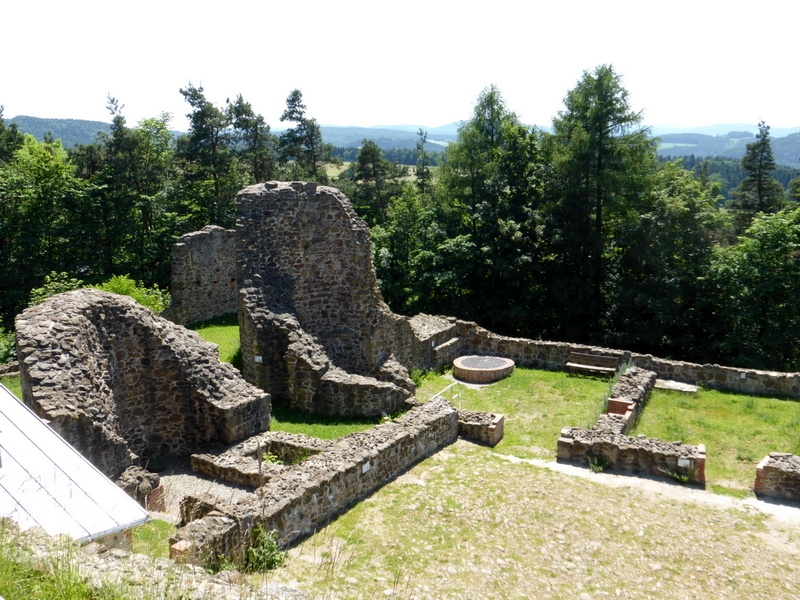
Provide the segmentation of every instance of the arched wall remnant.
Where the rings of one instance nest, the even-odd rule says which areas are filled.
[[[231,365],[220,362],[215,345],[204,342],[197,334],[156,315],[129,298],[88,288],[54,296],[22,313],[16,318],[17,341],[24,401],[42,417],[48,419],[55,430],[106,474],[113,477],[135,462],[170,454],[190,454],[213,442],[228,443],[268,429],[271,409],[270,395],[245,382]]]

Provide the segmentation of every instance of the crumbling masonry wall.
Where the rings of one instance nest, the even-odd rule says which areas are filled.
[[[245,382],[231,365],[220,362],[215,345],[204,342],[197,334],[160,317],[129,298],[92,289],[83,289],[54,296],[22,313],[16,318],[17,344],[24,401],[105,474],[113,476],[139,461],[169,454],[189,454],[212,442],[228,443],[268,429],[271,409],[270,395]]]
[[[449,318],[454,327],[452,345],[442,349],[435,359],[437,365],[450,364],[453,355],[458,356],[467,354],[492,355],[513,359],[518,367],[556,370],[563,369],[570,351],[619,356],[622,363],[629,363],[656,373],[659,378],[704,385],[710,388],[737,393],[778,397],[800,398],[800,373],[790,373],[758,370],[669,360],[627,351],[568,343],[507,337],[495,334],[473,323]]]
[[[795,502],[800,501],[800,457],[788,453],[772,452],[763,459],[757,466],[754,487],[755,494],[759,497],[768,497]]]
[[[458,412],[443,399],[437,398],[409,411],[396,421],[379,425],[367,431],[344,436],[321,452],[275,475],[250,498],[235,504],[220,502],[210,497],[188,497],[182,504],[182,517],[186,525],[176,532],[171,549],[171,557],[212,567],[221,555],[241,561],[250,542],[250,532],[259,525],[277,532],[279,544],[283,547],[311,534],[323,524],[422,459],[455,440],[458,434]]]
[[[235,230],[227,230],[217,226],[209,225],[199,231],[185,234],[172,246],[171,263],[171,305],[162,315],[178,324],[188,324],[206,320],[221,315],[237,312],[236,262],[235,258],[236,236]]]
[[[406,369],[418,366],[421,358],[430,368],[438,338],[451,339],[442,329],[452,329],[452,324],[431,317],[412,320],[393,314],[382,300],[374,273],[369,229],[355,213],[348,199],[334,188],[301,182],[271,182],[246,188],[237,195],[237,251],[240,335],[245,378],[302,411],[341,415],[373,415],[402,409],[413,397],[414,386]]]
[[[574,344],[500,336],[471,323],[452,318],[423,315],[407,318],[392,314],[381,300],[373,268],[367,227],[338,190],[301,182],[281,183],[273,182],[244,189],[237,198],[237,230],[233,232],[210,228],[182,238],[183,247],[175,250],[176,255],[190,257],[173,260],[173,311],[209,317],[229,311],[231,305],[220,302],[218,308],[205,311],[197,305],[207,305],[208,286],[193,292],[191,281],[228,281],[237,273],[238,305],[245,379],[278,396],[287,398],[301,410],[347,414],[367,414],[379,405],[390,412],[410,388],[406,370],[441,368],[463,354],[492,355],[513,359],[519,367],[561,369],[571,351],[610,354],[656,373],[661,378],[706,385],[711,388],[741,393],[800,398],[800,374],[772,372],[669,360],[625,351]],[[345,379],[351,389],[366,394],[377,379],[400,388],[380,392],[387,397],[366,408],[360,408],[361,399],[348,403],[328,397],[331,391],[341,399]],[[368,379],[348,379],[347,375],[357,375]],[[235,238],[236,250],[229,242]]]

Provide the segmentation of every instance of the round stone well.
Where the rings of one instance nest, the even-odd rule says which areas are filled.
[[[505,358],[493,356],[483,356],[471,355],[456,358],[453,362],[453,375],[457,379],[473,383],[490,383],[503,378],[509,375],[513,372],[515,365],[513,360]]]

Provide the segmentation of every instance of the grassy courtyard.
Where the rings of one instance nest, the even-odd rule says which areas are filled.
[[[700,389],[696,395],[658,389],[654,391],[632,435],[642,434],[668,441],[680,440],[689,444],[705,444],[707,453],[706,476],[711,490],[745,496],[753,485],[756,464],[771,451],[800,454],[800,405],[797,401],[741,395]]]

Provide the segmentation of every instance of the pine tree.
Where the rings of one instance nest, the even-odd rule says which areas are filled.
[[[731,194],[734,200],[728,203],[728,207],[734,212],[737,228],[740,233],[752,222],[754,216],[759,212],[770,213],[777,213],[785,204],[782,185],[772,176],[776,166],[769,135],[770,128],[762,121],[758,124],[759,132],[756,137],[756,141],[747,145],[745,154],[741,162],[742,169],[746,174],[745,178],[739,186]]]

